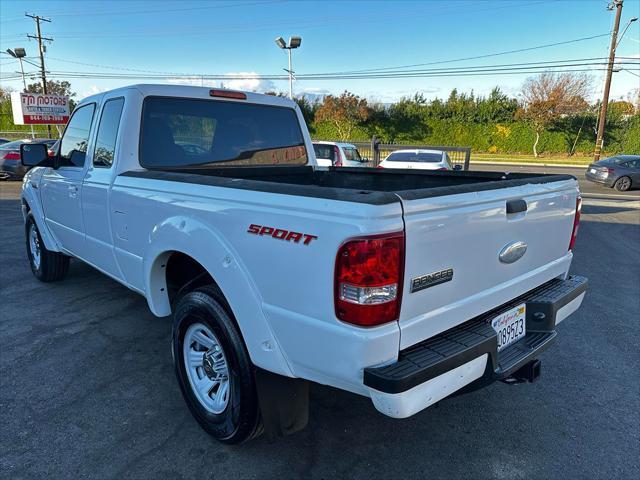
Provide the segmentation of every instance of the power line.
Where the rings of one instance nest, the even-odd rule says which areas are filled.
[[[98,16],[108,16],[115,15],[119,16],[128,15],[163,13],[174,13],[178,12],[215,9],[219,9],[231,7],[241,7],[257,5],[266,5],[276,3],[283,3],[290,0],[264,0],[262,1],[257,1],[240,3],[236,2],[225,4],[220,4],[217,2],[210,2],[210,4],[205,6],[168,9],[156,8],[152,10],[128,10],[124,12],[122,9],[117,10],[82,12],[76,11],[58,12],[47,12],[49,16],[62,17],[75,17]],[[8,21],[19,19],[23,17],[14,17],[3,20]]]
[[[536,62],[512,64],[480,65],[469,67],[460,67],[417,70],[402,70],[390,72],[378,72],[355,74],[342,74],[338,75],[329,73],[300,74],[296,77],[303,79],[344,78],[364,78],[381,77],[397,78],[434,73],[454,73],[494,72],[543,69],[584,66],[599,66],[608,65],[604,58],[599,59],[585,59],[589,60],[602,60],[600,61],[588,61],[572,60],[545,62]],[[191,73],[189,74],[161,74],[162,77],[167,76],[202,77],[213,76],[232,79],[246,79],[250,78],[273,79],[288,78],[279,74],[266,74],[262,75],[256,74],[247,75],[229,74],[213,74]],[[95,75],[93,74],[112,76],[116,77],[127,74],[113,73],[70,71],[57,71],[57,73],[86,74]],[[619,61],[617,65],[629,65],[636,66],[640,65],[640,60]]]
[[[312,76],[298,77],[301,81],[317,80],[324,80],[375,79],[386,79],[450,77],[462,77],[469,76],[534,74],[546,72],[562,73],[569,72],[590,72],[603,70],[607,64],[603,62],[569,64],[497,68],[492,68],[459,70],[432,70],[404,73],[392,73],[370,74],[365,77],[353,75],[345,76]],[[51,71],[48,75],[52,78],[122,79],[161,80],[169,79],[174,81],[197,79],[232,81],[230,80],[286,80],[287,76],[281,75],[277,76],[255,75],[219,75],[211,74],[174,76],[170,75],[134,74],[88,72]],[[630,65],[640,72],[640,65],[636,62],[624,62],[623,65]],[[13,76],[3,76],[2,80],[11,80]]]
[[[519,53],[574,43],[611,35],[608,33],[604,33],[595,35],[564,41],[530,47],[494,53],[468,57],[415,64],[403,65],[391,67],[383,67],[370,69],[354,70],[343,72],[331,72],[336,74],[343,73],[356,73],[380,71],[404,68],[408,68],[464,61],[486,58],[516,53]]]
[[[32,18],[36,23],[36,28],[37,36],[27,35],[28,38],[33,39],[37,39],[39,48],[40,61],[41,75],[42,80],[43,92],[45,95],[48,93],[47,88],[46,71],[45,69],[44,50],[43,40],[46,41],[52,42],[53,38],[43,37],[41,33],[41,22],[45,22],[49,23],[52,21],[50,19],[44,18],[37,15],[29,14],[25,13],[25,16]],[[51,136],[51,128],[49,124],[47,125],[48,135]]]
[[[330,73],[301,74],[297,77],[302,80],[376,79],[383,78],[417,78],[435,76],[456,76],[480,74],[525,73],[534,73],[544,70],[549,71],[572,68],[574,72],[576,67],[593,67],[585,71],[600,71],[598,67],[602,67],[608,64],[603,57],[592,57],[594,58],[570,59],[541,62],[530,62],[506,64],[481,65],[462,67],[437,68],[417,70],[401,70],[390,72],[372,72],[368,73],[335,75]],[[196,78],[201,79],[242,80],[252,79],[271,80],[284,80],[286,76],[278,74],[214,74],[192,73],[154,72],[130,73],[53,70],[48,74],[55,77],[117,79],[171,79],[180,80]],[[616,64],[634,67],[640,67],[640,60],[628,57],[621,58]],[[5,74],[4,79],[12,78]]]
[[[236,2],[221,5],[216,2],[210,2],[215,4],[206,5],[206,6],[182,8],[166,9],[157,8],[152,10],[137,10],[127,11],[126,15],[148,14],[159,13],[171,13],[189,11],[227,8],[232,7],[241,7],[259,5],[266,5],[276,3],[283,3],[289,0],[264,0],[262,1],[256,1],[240,3]],[[104,16],[113,15],[122,16],[123,13],[121,9],[117,10],[104,12],[93,12],[89,13],[77,12],[73,12],[58,14],[55,16],[92,16],[97,15]]]
[[[168,75],[175,76],[183,75],[186,76],[200,76],[204,74],[200,73],[193,73],[160,71],[120,67],[62,59],[53,57],[47,57],[50,60],[79,65],[96,67],[114,70]],[[485,65],[458,67],[450,67],[451,70],[460,69],[495,67],[535,65],[575,62],[602,60],[606,60],[607,57],[593,57],[589,58],[569,59],[536,62],[523,62],[507,64]],[[342,75],[329,72],[318,72],[320,73],[301,74],[298,76],[329,75]],[[422,71],[426,70],[398,70],[390,73],[401,72],[399,73]],[[265,74],[260,77],[280,76],[276,74]],[[625,59],[628,57],[618,57]],[[75,72],[79,74],[84,72]],[[635,60],[631,57],[627,58]]]

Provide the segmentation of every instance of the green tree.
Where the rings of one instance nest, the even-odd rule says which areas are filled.
[[[339,96],[327,95],[316,111],[316,118],[318,122],[327,122],[332,124],[336,129],[340,140],[348,140],[355,128],[365,123],[371,116],[371,110],[366,99],[357,96],[349,92],[345,91]]]
[[[531,77],[526,80],[522,88],[522,95],[524,102],[524,106],[519,112],[519,117],[531,123],[535,132],[535,140],[533,144],[534,157],[538,157],[537,147],[540,139],[540,133],[551,126],[554,122],[565,116],[573,115],[583,112],[589,107],[585,99],[590,89],[590,76],[571,73],[543,73],[535,77]]]

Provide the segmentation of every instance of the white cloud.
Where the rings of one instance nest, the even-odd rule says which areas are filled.
[[[201,78],[203,77],[194,76],[189,77],[171,77],[167,79],[167,82],[171,84],[182,85],[198,86],[202,86],[211,87],[218,86],[218,82],[211,80]]]
[[[88,90],[86,90],[79,95],[80,96],[79,100],[89,96],[104,92],[108,90],[107,88],[101,87],[95,85],[91,85]]]
[[[225,88],[250,91],[261,92],[271,91],[275,90],[275,84],[270,80],[264,80],[255,72],[230,72],[226,74],[245,78],[230,80],[225,80],[222,82]]]
[[[221,86],[228,89],[249,91],[262,92],[271,91],[275,90],[275,86],[272,81],[263,79],[255,72],[229,72],[224,75],[234,76],[242,78],[223,80],[211,80],[197,76],[185,77],[172,77],[167,79],[168,83],[179,85],[186,85],[212,87]]]
[[[384,93],[377,91],[374,93],[368,92],[370,93],[364,95],[370,103],[375,103],[388,104],[397,102],[404,97],[412,97],[416,94],[423,94],[428,99],[432,99],[436,97],[436,93],[440,92],[442,88],[436,87],[430,87],[426,88],[420,88],[413,90],[401,90],[391,91]]]

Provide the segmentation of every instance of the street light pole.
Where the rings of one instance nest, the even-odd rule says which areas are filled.
[[[22,57],[18,57],[18,58],[20,65],[24,89],[24,93],[27,93],[27,86],[24,72],[23,65]],[[30,127],[31,135],[32,140],[35,139],[34,127],[31,123]]]
[[[600,112],[594,156],[594,161],[599,161],[603,145],[607,110],[612,76],[615,59],[615,52],[617,44],[617,37],[619,29],[623,0],[613,0],[609,7],[616,8],[616,13],[614,27],[612,34],[609,57],[604,88],[603,97]]]
[[[288,52],[288,62],[289,84],[289,96],[291,100],[293,97],[292,89],[293,81],[292,60],[292,54],[290,46],[287,50]]]
[[[293,83],[294,73],[292,67],[292,50],[296,48],[300,47],[302,39],[298,36],[292,36],[289,40],[288,46],[282,37],[276,37],[275,42],[279,48],[287,50],[288,54],[288,69],[284,69],[288,72],[289,78],[289,97],[293,100]]]
[[[23,66],[23,62],[22,58],[26,56],[26,52],[24,48],[14,48],[14,50],[8,49],[5,51],[10,55],[15,58],[19,60],[24,89],[24,93],[27,93],[27,87],[24,70]],[[31,137],[33,140],[35,136],[33,125],[30,125]]]

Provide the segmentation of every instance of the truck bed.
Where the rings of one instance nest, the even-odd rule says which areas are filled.
[[[513,187],[529,184],[547,183],[575,179],[570,175],[557,175],[528,173],[400,170],[361,168],[330,168],[326,170],[315,170],[311,167],[270,167],[263,167],[176,169],[160,169],[125,172],[124,176],[191,183],[196,184],[235,188],[373,204],[384,204],[398,202],[398,195],[405,200],[410,200]]]

